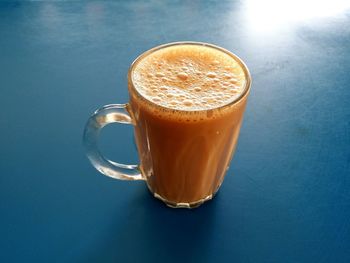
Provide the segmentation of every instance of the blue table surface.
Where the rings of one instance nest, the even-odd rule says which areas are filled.
[[[155,1],[146,1],[0,2],[0,232],[0,262],[313,262],[350,262],[350,4],[343,1],[286,1],[282,3],[270,0],[214,1]],[[237,54],[246,62],[252,73],[253,83],[236,154],[221,189],[215,199],[194,210],[170,209],[150,195],[144,183],[119,181],[100,175],[88,162],[81,143],[83,128],[88,117],[95,109],[105,104],[128,102],[126,73],[131,62],[142,52],[156,45],[181,40],[209,42],[226,48]],[[109,158],[120,162],[138,163],[131,126],[109,125],[101,134],[100,147]]]

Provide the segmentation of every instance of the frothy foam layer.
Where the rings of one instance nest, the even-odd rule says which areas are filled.
[[[228,104],[237,98],[243,91],[246,81],[243,69],[238,62],[229,55],[221,51],[211,47],[196,45],[184,44],[164,48],[150,54],[141,60],[134,69],[132,76],[135,87],[144,98],[161,106],[173,109],[189,111],[198,110],[207,110],[217,108]]]

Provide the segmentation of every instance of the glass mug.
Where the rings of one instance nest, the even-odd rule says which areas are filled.
[[[144,180],[153,195],[171,207],[193,208],[212,198],[218,190],[223,180],[235,150],[245,107],[251,84],[251,77],[248,69],[241,59],[227,50],[211,44],[196,42],[177,42],[158,46],[140,55],[132,64],[128,72],[128,81],[129,103],[107,105],[99,109],[89,118],[84,131],[83,141],[87,155],[92,164],[99,172],[110,177],[123,180]],[[195,110],[191,111],[178,109],[173,109],[159,105],[147,99],[136,89],[133,79],[133,73],[139,62],[154,52],[169,47],[177,45],[205,46],[228,55],[242,68],[245,78],[245,82],[242,92],[231,102],[222,106],[205,110]],[[97,146],[97,142],[100,130],[105,126],[112,123],[130,124],[134,126],[135,139],[140,161],[140,165],[130,165],[113,162],[105,158],[100,152]]]

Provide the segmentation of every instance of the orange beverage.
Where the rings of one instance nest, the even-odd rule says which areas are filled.
[[[140,169],[147,182],[149,188],[154,195],[172,206],[193,207],[212,197],[221,185],[235,149],[242,121],[250,85],[250,78],[249,73],[242,61],[226,50],[209,45],[204,45],[193,43],[182,43],[163,47],[145,53],[136,60],[129,71],[129,85],[130,101],[129,110],[135,122],[135,136],[141,162]]]

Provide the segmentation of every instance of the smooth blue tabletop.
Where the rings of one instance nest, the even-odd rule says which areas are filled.
[[[0,262],[299,262],[350,262],[350,1],[274,1],[270,0],[214,1],[155,1],[106,1],[0,2]],[[126,73],[130,64],[141,52],[159,44],[182,40],[209,42],[227,48],[241,57],[252,71],[253,83],[236,154],[222,187],[215,199],[194,210],[170,209],[150,195],[144,183],[119,181],[100,175],[90,164],[84,154],[81,142],[83,128],[88,117],[97,108],[105,104],[128,102]],[[102,131],[101,149],[110,159],[135,164],[138,160],[131,126],[111,125]]]

